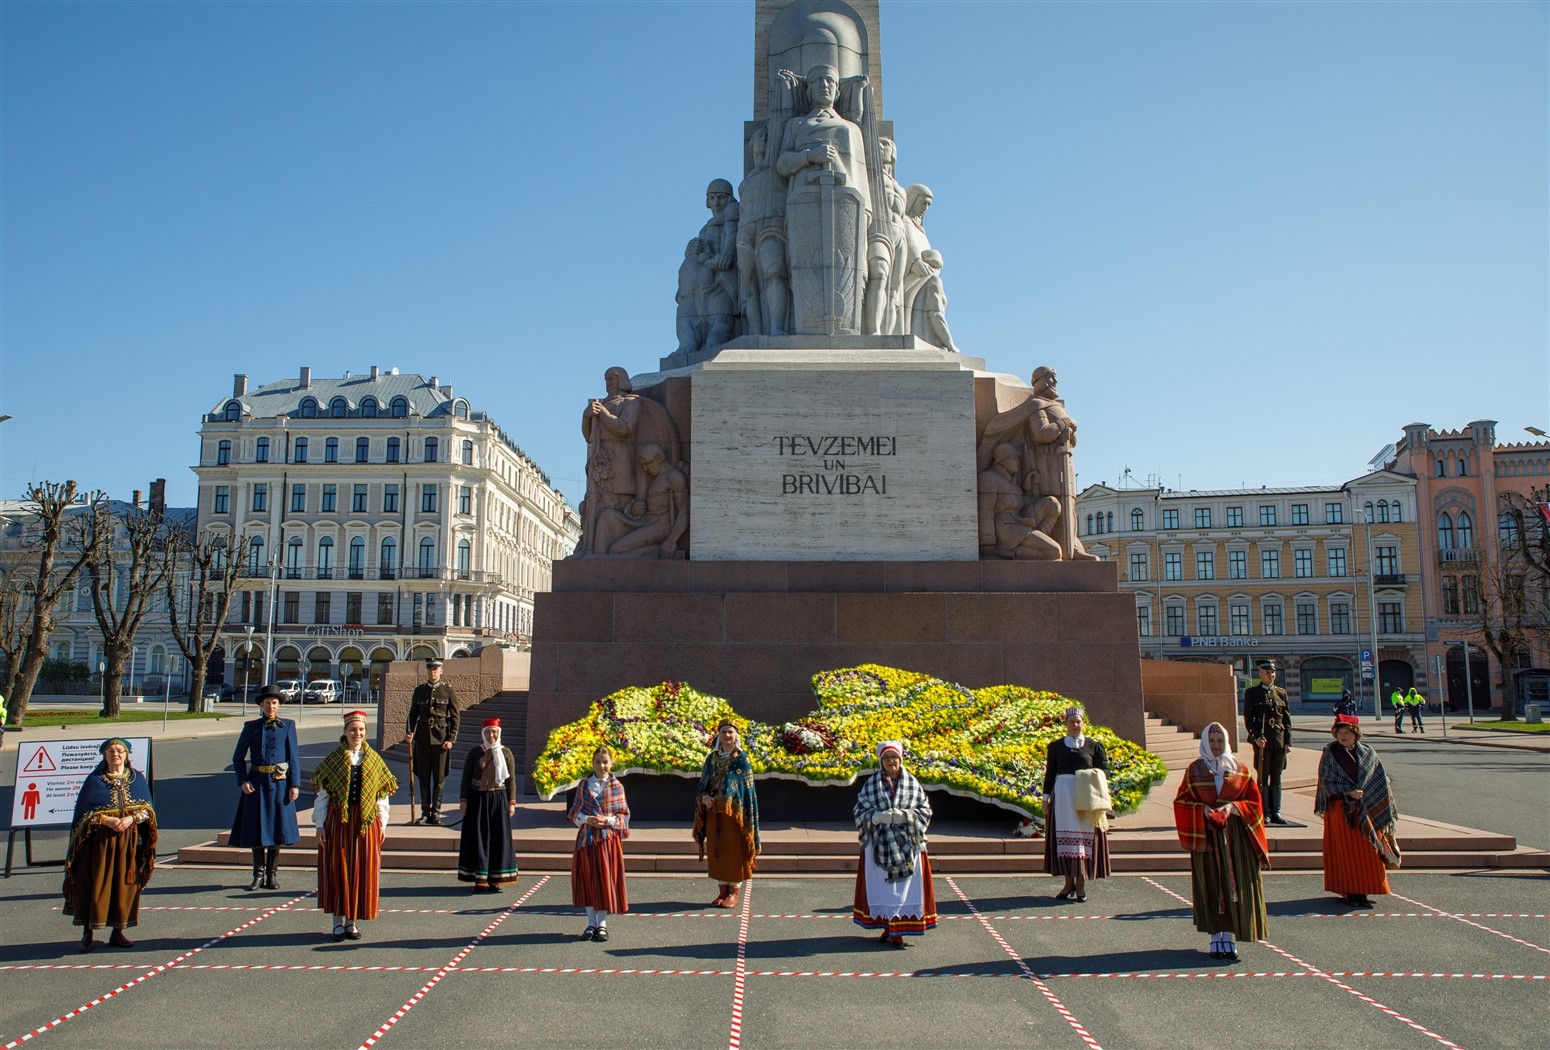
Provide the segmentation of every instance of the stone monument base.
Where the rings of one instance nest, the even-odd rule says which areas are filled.
[[[768,722],[791,721],[817,708],[809,679],[819,671],[872,662],[917,671],[975,688],[1008,683],[1051,690],[1083,703],[1093,720],[1136,742],[1145,738],[1134,598],[1119,591],[1113,562],[949,561],[945,562],[663,561],[571,560],[554,564],[553,591],[536,595],[526,761],[529,770],[553,729],[583,716],[593,702],[622,687],[678,680],[728,700],[745,717]]]

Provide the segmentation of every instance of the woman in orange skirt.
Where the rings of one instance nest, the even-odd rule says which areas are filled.
[[[1360,727],[1356,716],[1338,715],[1331,729],[1334,740],[1325,747],[1320,761],[1315,811],[1324,817],[1323,838],[1324,890],[1341,895],[1356,908],[1374,908],[1370,895],[1390,893],[1385,862],[1398,860],[1390,847],[1398,815],[1386,771],[1371,747],[1360,743]]]
[[[365,743],[367,715],[358,710],[346,713],[341,745],[324,757],[312,776],[317,795],[313,814],[317,835],[320,910],[334,916],[333,940],[358,940],[362,937],[357,923],[377,917],[381,851],[389,816],[389,799],[399,785],[380,756]]]
[[[605,942],[609,939],[607,921],[609,915],[628,911],[622,839],[629,836],[629,810],[622,782],[611,772],[612,752],[606,746],[597,748],[593,760],[593,772],[576,789],[566,817],[579,828],[572,860],[572,903],[587,910],[587,925],[580,939]]]

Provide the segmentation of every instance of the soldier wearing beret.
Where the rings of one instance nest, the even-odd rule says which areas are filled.
[[[439,825],[444,781],[449,771],[451,751],[458,734],[459,716],[455,693],[451,685],[441,681],[443,663],[438,658],[427,661],[428,682],[416,687],[407,719],[404,741],[413,747],[414,772],[420,777],[421,804],[424,824]]]
[[[1243,717],[1247,735],[1253,747],[1255,766],[1267,824],[1284,825],[1290,823],[1281,816],[1281,781],[1286,765],[1292,736],[1287,692],[1275,684],[1277,669],[1274,661],[1262,661],[1257,666],[1259,684],[1245,689]]]

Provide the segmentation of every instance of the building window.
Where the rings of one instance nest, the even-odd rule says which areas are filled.
[[[1226,523],[1228,527],[1238,528],[1243,526],[1243,508],[1240,506],[1230,506],[1226,508]]]
[[[1164,552],[1164,580],[1169,581],[1182,580],[1182,552]]]
[[[1104,531],[1109,532],[1114,532],[1114,513],[1111,511],[1106,514],[1106,526]]]
[[[264,554],[265,543],[262,536],[256,536],[251,540],[248,567],[248,576],[257,576],[262,574],[266,564]]]
[[[1404,633],[1403,603],[1399,602],[1378,602],[1380,629],[1382,633],[1391,635]]]
[[[356,442],[355,457],[355,463],[365,463],[369,462],[370,441],[368,437],[358,437]]]
[[[1396,500],[1391,502],[1391,521],[1395,523],[1400,523],[1402,519],[1400,503]]]
[[[1162,512],[1162,528],[1166,530],[1179,529],[1179,513],[1177,509],[1167,509]]]
[[[1214,558],[1214,552],[1196,552],[1196,580],[1210,580],[1215,579]]]
[[[1473,575],[1462,577],[1462,600],[1464,615],[1474,615],[1480,612],[1480,594],[1479,579]]]
[[[438,462],[439,456],[439,443],[437,438],[431,437],[427,437],[424,443],[423,462],[430,463]]]
[[[336,513],[337,485],[330,483],[322,484],[320,504],[320,513]]]
[[[348,592],[346,596],[345,613],[345,624],[356,625],[362,623],[362,594],[358,592]]]
[[[365,540],[359,536],[351,539],[349,548],[348,573],[350,579],[359,579],[363,577],[364,571],[364,562]]]
[[[438,488],[435,483],[421,484],[421,513],[435,513],[437,509],[437,502]]]
[[[380,573],[382,579],[393,579],[395,575],[397,562],[396,547],[396,540],[390,537],[383,539],[380,549]]]
[[[317,567],[317,579],[329,579],[333,578],[334,540],[329,537],[324,537],[319,540]]]
[[[1364,504],[1364,522],[1370,524],[1376,521],[1374,514],[1374,505],[1370,500]]]
[[[1468,549],[1474,546],[1472,520],[1467,512],[1461,511],[1458,516],[1456,526],[1457,545],[1461,549]]]
[[[399,486],[395,484],[384,485],[383,500],[383,513],[399,513]]]
[[[1229,633],[1233,636],[1248,636],[1250,632],[1250,607],[1246,604],[1229,604]]]
[[[397,463],[400,459],[400,440],[396,437],[390,437],[386,443],[386,462],[391,463]]]
[[[1519,546],[1521,539],[1521,535],[1517,521],[1511,514],[1501,513],[1498,519],[1498,536],[1501,543],[1505,546],[1515,548]]]
[[[293,452],[293,462],[298,463],[306,463],[308,460],[308,439],[303,437],[299,437],[294,441]]]
[[[1295,605],[1296,629],[1298,635],[1314,635],[1318,633],[1317,626],[1316,605],[1312,603],[1304,603],[1300,602]]]
[[[225,408],[224,417],[225,421],[239,421],[241,417],[241,403],[235,400],[227,402]]]
[[[1196,508],[1194,511],[1194,524],[1197,529],[1211,528],[1211,512],[1210,508]]]
[[[363,418],[376,418],[379,413],[379,405],[376,399],[368,396],[361,401],[360,408],[360,416]]]
[[[394,418],[402,418],[407,415],[408,407],[408,403],[406,398],[402,396],[394,397],[390,404],[390,415]]]
[[[1439,513],[1437,521],[1437,533],[1439,550],[1452,550],[1454,546],[1454,531],[1452,517],[1445,511]]]
[[[229,512],[229,504],[230,490],[229,486],[216,486],[214,490],[213,505],[212,511],[216,514],[225,514]]]
[[[1185,608],[1181,605],[1167,605],[1165,609],[1165,636],[1181,637],[1186,634]]]
[[[472,465],[474,460],[473,458],[474,448],[472,440],[463,440],[461,447],[461,462],[465,465]]]
[[[230,440],[221,440],[218,445],[216,464],[218,466],[226,466],[230,464],[232,444]]]
[[[300,597],[299,592],[284,592],[283,599],[284,600],[282,622],[289,624],[295,624],[300,622],[299,609],[299,603]]]
[[[255,454],[255,462],[260,463],[267,463],[269,460],[270,440],[266,437],[262,437],[257,440]]]
[[[357,484],[353,486],[352,495],[352,513],[365,513],[367,509],[368,486],[365,484]]]
[[[1385,546],[1381,545],[1376,548],[1376,574],[1381,576],[1390,575],[1397,575],[1400,571],[1399,567],[1398,548],[1394,546]]]
[[[1281,577],[1279,549],[1261,550],[1261,579],[1276,579]]]
[[[458,500],[458,512],[463,515],[471,515],[471,486],[460,486]]]
[[[1095,530],[1094,522],[1096,517],[1092,514],[1087,514],[1087,534],[1090,535],[1094,534]]]
[[[312,419],[317,417],[318,403],[313,397],[306,397],[300,403],[300,414],[302,418]]]
[[[306,504],[306,486],[303,484],[296,484],[292,486],[290,509],[292,513],[304,513]]]
[[[1444,615],[1461,615],[1461,606],[1458,579],[1452,576],[1443,576],[1441,585],[1443,611]]]
[[[459,580],[467,580],[471,578],[471,546],[468,540],[460,539],[457,544],[456,559],[456,568]]]
[[[252,511],[255,513],[262,513],[267,512],[267,504],[268,486],[264,483],[258,483],[253,486],[252,497]]]
[[[1377,523],[1388,523],[1389,519],[1389,508],[1387,503],[1381,500],[1376,504],[1377,514]]]
[[[1352,629],[1351,612],[1350,606],[1345,603],[1331,603],[1330,610],[1331,634],[1344,635],[1353,633]]]
[[[1315,575],[1314,566],[1314,553],[1312,549],[1295,549],[1294,553],[1294,578],[1311,578]]]
[[[286,579],[297,579],[302,578],[303,568],[303,544],[300,537],[293,537],[287,545],[286,560]],[[295,622],[293,619],[287,622]]]
[[[425,596],[420,593],[414,593],[412,599],[412,611],[411,624],[416,627],[420,626],[422,622],[425,602],[424,601]]]
[[[1291,521],[1293,525],[1309,525],[1309,505],[1304,503],[1291,505]]]
[[[1219,634],[1217,605],[1211,604],[1199,604],[1197,608],[1197,634],[1207,637],[1213,637]]]
[[[331,592],[321,591],[315,593],[314,624],[327,624],[331,622]]]
[[[338,463],[339,441],[337,437],[328,437],[325,442],[325,457],[324,462],[329,464]]]
[[[1263,633],[1268,636],[1284,634],[1283,606],[1276,604],[1262,605]]]
[[[1130,558],[1130,570],[1129,577],[1131,582],[1143,582],[1149,580],[1149,563],[1148,554],[1144,553],[1131,553]]]
[[[1276,526],[1276,507],[1273,505],[1261,505],[1259,508],[1259,524],[1262,526]]]
[[[436,565],[436,545],[435,540],[429,537],[424,537],[419,544],[419,572],[421,578],[434,578]]]
[[[1149,605],[1137,606],[1137,617],[1138,635],[1141,637],[1151,637],[1151,610]]]
[[[348,404],[345,398],[341,397],[336,397],[330,401],[330,416],[334,418],[345,418],[348,414]]]
[[[1326,502],[1325,507],[1325,524],[1343,524],[1343,504],[1338,502]]]
[[[1343,577],[1347,575],[1347,567],[1346,550],[1342,548],[1326,548],[1327,573],[1331,577]]]
[[[1247,563],[1246,550],[1229,551],[1229,579],[1247,579]]]
[[[379,592],[377,606],[377,624],[382,625],[391,624],[394,618],[393,613],[393,596],[391,592]]]
[[[460,398],[454,401],[453,409],[454,417],[467,420],[469,416],[469,404],[464,400]]]

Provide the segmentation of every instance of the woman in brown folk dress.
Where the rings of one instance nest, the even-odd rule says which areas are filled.
[[[129,764],[130,744],[117,737],[105,740],[99,749],[103,759],[84,781],[75,804],[66,859],[63,912],[84,929],[79,950],[89,953],[94,945],[94,931],[108,925],[113,929],[108,942],[115,947],[134,947],[122,930],[137,925],[140,896],[154,868],[157,833],[156,817],[146,777]]]

